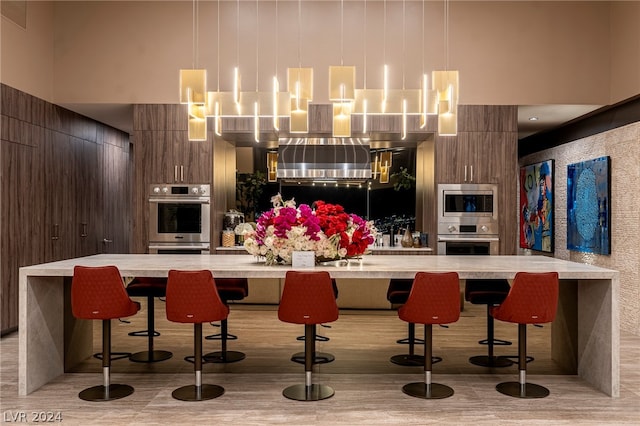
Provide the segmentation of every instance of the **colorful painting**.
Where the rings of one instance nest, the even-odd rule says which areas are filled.
[[[553,175],[554,167],[553,160],[548,160],[520,168],[520,247],[545,252],[553,252],[554,234],[553,209]]]
[[[567,186],[567,248],[571,250],[592,253],[609,255],[611,250],[610,245],[610,158],[608,156],[568,165]]]

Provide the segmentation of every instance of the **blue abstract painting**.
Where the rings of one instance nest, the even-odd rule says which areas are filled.
[[[520,168],[520,247],[545,252],[553,252],[553,244],[554,228],[553,217],[554,207],[553,180],[554,164],[552,159]]]
[[[576,251],[609,255],[611,251],[610,242],[610,157],[607,156],[568,165],[567,176],[567,249]]]

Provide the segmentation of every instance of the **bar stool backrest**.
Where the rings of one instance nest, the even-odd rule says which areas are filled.
[[[460,300],[459,277],[456,272],[437,273],[417,272],[407,302],[399,308],[398,314],[401,319],[407,322],[419,324],[446,324],[455,322],[459,319],[460,311]]]
[[[339,314],[332,283],[329,272],[324,271],[287,271],[284,288],[278,310],[278,316],[280,321],[299,324],[315,324],[331,322],[337,320]]]
[[[537,273],[517,272],[509,293],[501,305],[491,308],[491,315],[498,320],[521,324],[538,324],[552,322],[555,318],[557,308],[559,288],[558,273],[554,272]]]
[[[166,316],[169,321],[181,323],[199,323],[219,321],[227,318],[229,309],[222,301],[218,294],[212,274],[209,270],[195,271],[189,271],[169,270],[166,293]]]
[[[139,305],[130,299],[125,289],[123,281],[117,266],[88,267],[84,266],[75,266],[72,282],[71,297],[72,313],[76,318],[98,320],[106,320],[131,316],[138,312]]]

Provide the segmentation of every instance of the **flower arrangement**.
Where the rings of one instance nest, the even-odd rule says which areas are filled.
[[[304,203],[297,207],[294,199],[285,201],[278,194],[270,199],[274,207],[261,215],[257,220],[256,229],[245,234],[244,248],[251,254],[265,258],[267,264],[282,263],[291,263],[293,251],[314,251],[317,260],[335,260],[358,256],[364,254],[368,246],[373,243],[376,232],[372,222],[368,222],[354,214],[346,214],[342,206],[325,203],[321,201],[315,201],[316,211]]]

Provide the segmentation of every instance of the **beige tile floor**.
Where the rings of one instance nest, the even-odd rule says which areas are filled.
[[[135,393],[124,399],[103,403],[84,402],[76,396],[81,389],[102,383],[100,362],[92,358],[28,396],[17,396],[17,333],[0,340],[0,390],[2,422],[9,424],[15,415],[25,414],[27,420],[33,420],[34,413],[60,413],[63,424],[94,425],[215,424],[253,425],[276,424],[306,425],[471,424],[491,425],[530,424],[574,425],[579,424],[640,424],[640,337],[623,332],[621,336],[621,398],[611,398],[592,388],[576,376],[564,374],[549,357],[549,328],[528,327],[529,353],[536,358],[529,366],[529,381],[547,386],[552,394],[545,399],[521,400],[499,394],[494,388],[500,381],[517,380],[517,368],[487,369],[468,364],[467,357],[485,352],[485,347],[475,344],[485,333],[485,308],[467,304],[459,321],[448,328],[436,327],[434,331],[434,353],[443,357],[445,361],[434,365],[434,381],[454,387],[454,396],[444,400],[422,400],[407,396],[400,390],[405,383],[423,380],[421,367],[402,367],[391,364],[388,358],[407,349],[394,341],[406,334],[406,326],[393,311],[341,311],[340,318],[329,328],[319,328],[318,333],[330,337],[330,342],[318,342],[318,350],[334,353],[336,361],[316,367],[313,381],[333,386],[336,396],[319,402],[299,402],[286,399],[281,393],[286,386],[304,382],[303,366],[289,361],[290,354],[303,350],[303,343],[295,340],[303,327],[279,322],[274,307],[234,305],[229,319],[231,332],[238,335],[238,340],[229,342],[229,349],[246,352],[246,360],[232,364],[205,364],[203,382],[222,385],[227,392],[220,398],[202,402],[181,402],[170,397],[172,389],[193,382],[192,365],[182,360],[192,352],[192,329],[190,325],[168,323],[164,317],[164,304],[156,303],[157,328],[162,334],[156,341],[156,348],[174,352],[173,359],[153,364],[140,364],[124,360],[114,361],[112,369],[112,383],[128,383],[135,387]],[[113,351],[135,351],[146,349],[146,338],[126,336],[129,331],[145,328],[147,315],[144,309],[128,323],[113,322]],[[496,337],[513,340],[514,345],[495,348],[498,355],[516,354],[516,325],[496,322]],[[100,351],[100,327],[95,323],[94,350]],[[217,350],[219,341],[204,341],[205,351]],[[217,332],[215,328],[205,324],[205,333]]]

